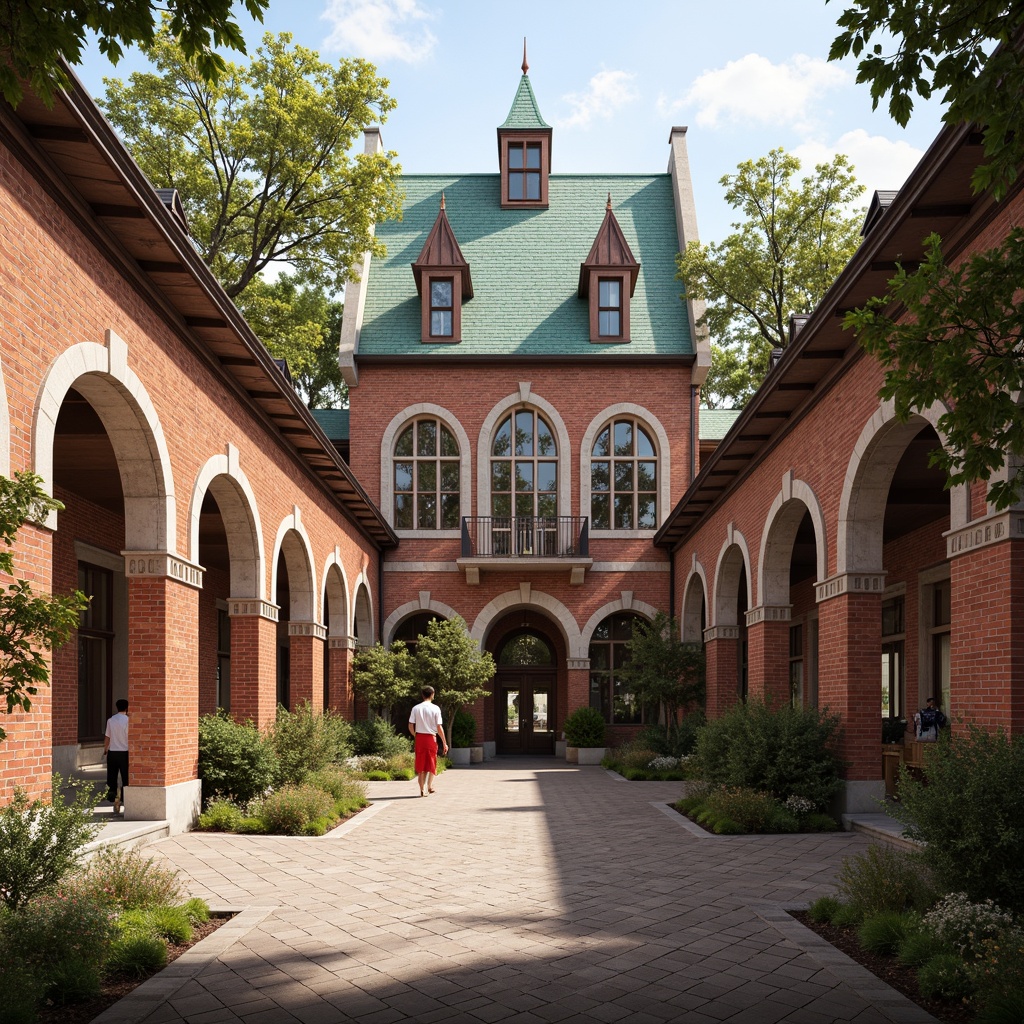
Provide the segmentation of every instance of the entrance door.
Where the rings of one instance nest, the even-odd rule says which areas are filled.
[[[497,752],[501,754],[526,754],[549,755],[554,754],[554,703],[556,679],[554,673],[499,668],[497,683]]]

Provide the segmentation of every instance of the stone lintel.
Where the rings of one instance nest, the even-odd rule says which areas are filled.
[[[772,622],[787,623],[791,620],[792,606],[788,605],[779,606],[763,605],[750,609],[745,613],[746,623],[748,627],[764,622]]]
[[[122,551],[126,577],[159,577],[172,579],[196,589],[202,589],[204,568],[178,556],[166,551]]]
[[[815,585],[816,602],[820,603],[827,600],[847,594],[876,594],[881,596],[885,588],[885,582],[886,572],[850,572],[838,574],[826,580]]]
[[[238,617],[251,616],[260,617],[276,623],[279,619],[279,607],[269,602],[254,598],[239,599],[235,598],[228,598],[228,613],[230,617]]]
[[[951,559],[978,549],[1009,540],[1024,538],[1024,511],[1007,510],[984,518],[962,528],[945,533],[947,545],[947,558]]]
[[[288,621],[287,626],[288,636],[308,636],[316,638],[323,641],[327,640],[327,628],[323,625],[319,623],[306,621]]]
[[[720,625],[705,629],[704,634],[705,643],[720,639],[727,640],[739,640],[739,625]]]

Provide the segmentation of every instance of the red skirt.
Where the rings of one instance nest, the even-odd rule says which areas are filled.
[[[434,734],[424,733],[417,733],[415,737],[415,770],[418,774],[424,772],[432,774],[437,774],[437,739]]]

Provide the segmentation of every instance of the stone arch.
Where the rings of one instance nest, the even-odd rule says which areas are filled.
[[[618,612],[626,612],[636,614],[652,621],[657,613],[657,609],[647,603],[634,599],[631,592],[622,592],[618,598],[605,604],[592,615],[582,630],[581,635],[583,645],[589,652],[590,640],[597,626],[607,617]]]
[[[42,478],[44,489],[52,495],[54,483],[53,456],[57,418],[65,397],[72,387],[88,400],[103,424],[116,456],[124,495],[125,519],[125,542],[127,550],[177,553],[175,496],[169,452],[157,412],[143,384],[127,364],[129,346],[112,331],[106,331],[106,346],[85,342],[69,348],[52,362],[38,397],[33,430],[34,472]],[[57,527],[57,513],[51,513],[46,525],[53,530]]]
[[[837,528],[836,573],[882,571],[882,526],[889,489],[895,470],[907,446],[925,424],[931,425],[943,440],[937,423],[946,407],[934,406],[901,422],[896,416],[894,402],[890,399],[880,405],[862,430],[848,464],[841,495]],[[956,529],[970,522],[969,488],[964,484],[950,490],[950,529]]]
[[[739,583],[742,575],[746,582],[748,607],[753,607],[749,547],[745,538],[730,522],[716,565],[713,602],[714,620],[708,625],[719,626],[738,626],[736,610],[739,593]]]
[[[474,621],[470,634],[483,650],[491,626],[510,610],[528,608],[544,611],[558,628],[566,645],[569,659],[586,659],[587,649],[574,617],[564,604],[550,595],[534,590],[528,585],[522,585],[518,590],[508,591],[496,597],[483,608]]]
[[[757,604],[774,606],[788,605],[790,601],[790,565],[793,546],[799,528],[805,514],[809,514],[814,528],[816,553],[816,583],[827,579],[828,551],[826,528],[821,506],[814,491],[805,481],[794,478],[791,470],[783,475],[782,488],[774,500],[765,520],[758,560],[757,589]]]
[[[230,593],[232,597],[266,599],[265,558],[262,529],[255,492],[239,465],[238,450],[229,443],[224,454],[212,456],[200,470],[193,487],[190,505],[189,522],[190,555],[193,562],[199,563],[199,540],[200,516],[205,494],[209,491],[217,502],[228,538],[230,569]]]
[[[10,421],[8,401],[2,364],[0,364],[0,475],[10,476]]]
[[[532,391],[529,382],[521,382],[518,391],[501,400],[493,407],[483,423],[479,434],[477,460],[477,499],[478,515],[484,517],[491,516],[491,501],[490,464],[492,439],[500,420],[516,406],[531,406],[545,415],[555,435],[558,451],[558,515],[571,515],[571,451],[568,432],[561,416],[552,404]]]
[[[459,444],[460,482],[460,517],[470,517],[472,510],[472,457],[470,441],[464,427],[455,415],[441,406],[431,403],[418,403],[407,407],[394,416],[385,430],[381,442],[381,492],[380,509],[389,525],[394,526],[394,493],[392,467],[394,459],[394,447],[400,431],[412,420],[421,416],[435,416],[453,431]],[[428,536],[440,538],[461,536],[461,530],[431,530]],[[401,535],[423,536],[424,531],[403,531]]]
[[[659,525],[665,522],[671,511],[671,445],[666,431],[656,416],[644,407],[632,402],[622,402],[610,406],[601,411],[591,422],[583,436],[580,453],[580,515],[589,515],[591,504],[591,475],[592,451],[596,437],[603,427],[619,416],[632,416],[642,421],[655,436],[657,447],[658,497],[657,501],[658,513],[657,521]],[[622,536],[624,531],[608,531],[617,536]],[[645,535],[656,531],[642,531]]]
[[[325,561],[321,591],[321,609],[325,608],[329,609],[329,621],[324,622],[329,637],[349,637],[349,590],[347,576],[340,555],[340,548],[336,547]]]
[[[299,506],[294,506],[292,514],[285,517],[278,529],[273,551],[273,560],[271,568],[271,600],[278,605],[278,556],[283,554],[288,571],[290,602],[289,620],[299,622],[316,622],[318,609],[314,589],[314,561],[311,543],[302,521]]]
[[[353,603],[353,626],[351,635],[358,636],[358,646],[363,647],[372,646],[375,642],[373,606],[369,587],[364,574],[361,574],[356,583],[355,597]]]
[[[384,623],[382,641],[386,645],[391,643],[395,632],[404,620],[415,614],[423,612],[433,612],[439,617],[448,620],[455,618],[458,614],[452,607],[442,602],[433,600],[428,592],[423,591],[417,600],[407,602],[394,610],[388,617]]]
[[[701,618],[701,611],[703,607],[705,624],[708,618],[708,587],[705,569],[693,554],[691,567],[684,588],[683,595],[681,629],[681,639],[685,642],[702,644],[704,642]]]

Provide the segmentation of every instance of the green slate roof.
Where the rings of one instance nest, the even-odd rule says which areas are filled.
[[[333,442],[349,440],[349,409],[316,409],[311,411],[314,418],[327,436]]]
[[[704,440],[722,440],[742,413],[743,409],[710,409],[700,408],[699,413],[699,439]]]
[[[548,124],[543,120],[527,74],[523,73],[515,97],[505,122],[501,125],[499,129],[520,129],[551,128]]]
[[[357,356],[409,356],[438,358],[489,355],[661,356],[694,354],[686,305],[681,299],[682,283],[675,278],[678,246],[670,175],[550,175],[548,209],[501,210],[499,175],[495,175],[412,175],[403,177],[404,220],[379,223],[375,235],[388,246],[386,260],[372,260],[367,280],[365,309]],[[579,272],[602,225],[608,193],[618,222],[640,268],[637,286],[630,303],[631,343],[592,344],[589,340],[589,302],[578,297]],[[437,217],[442,190],[446,198],[446,215],[472,272],[474,297],[462,306],[462,343],[421,343],[421,309],[411,265],[416,260]]]

